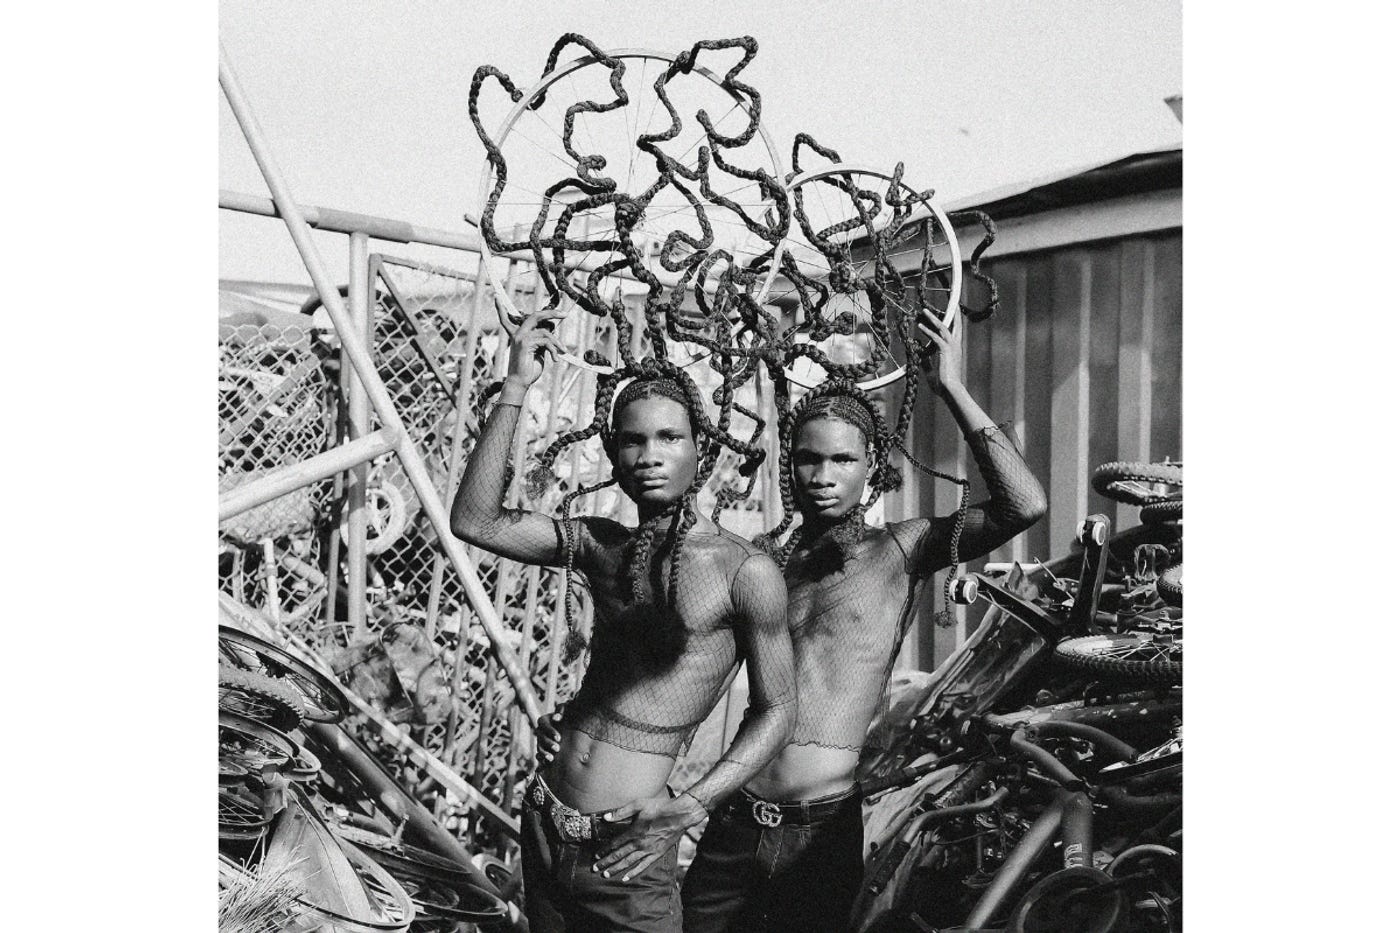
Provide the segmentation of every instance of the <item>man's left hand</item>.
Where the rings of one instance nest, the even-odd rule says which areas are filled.
[[[663,797],[642,798],[606,813],[603,818],[609,822],[623,822],[631,818],[631,825],[600,854],[593,867],[609,878],[620,875],[623,881],[640,874],[679,843],[680,838],[688,828],[704,820],[707,814],[697,801],[685,793],[675,798]]]

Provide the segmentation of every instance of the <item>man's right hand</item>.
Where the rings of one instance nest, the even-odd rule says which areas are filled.
[[[555,711],[541,716],[536,725],[536,737],[537,741],[536,756],[537,767],[543,767],[554,760],[561,747],[562,735],[558,727],[562,719],[562,713]]]
[[[527,316],[511,338],[510,359],[506,380],[515,382],[524,387],[532,386],[543,373],[545,355],[557,356],[565,351],[553,333],[554,323],[559,317],[536,312]]]

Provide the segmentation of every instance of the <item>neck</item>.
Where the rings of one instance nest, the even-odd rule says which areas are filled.
[[[836,518],[829,518],[813,515],[804,511],[802,524],[797,531],[804,541],[814,541],[827,537],[836,530],[846,528],[857,521],[863,523],[863,511],[858,507],[854,507],[846,513]]]
[[[638,519],[639,526],[651,524],[672,518],[681,507],[683,500],[676,500],[669,503],[658,504],[652,503],[637,503]]]

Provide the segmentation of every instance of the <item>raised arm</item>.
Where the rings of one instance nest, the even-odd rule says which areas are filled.
[[[605,814],[609,820],[633,819],[633,823],[599,858],[595,867],[610,876],[620,873],[625,880],[639,873],[677,844],[685,830],[702,822],[721,800],[740,789],[788,742],[796,723],[797,702],[792,647],[786,620],[786,587],[781,572],[767,555],[756,554],[747,558],[736,574],[730,591],[735,609],[735,636],[741,642],[750,684],[750,707],[731,745],[707,773],[678,797],[643,799]]]
[[[961,349],[944,325],[932,319],[933,340],[938,352],[927,359],[924,373],[955,419],[988,490],[988,498],[969,507],[958,543],[958,560],[963,561],[984,555],[1037,523],[1048,509],[1044,490],[1027,466],[1012,436],[995,424],[977,404],[963,384]],[[920,518],[890,526],[893,534],[905,552],[907,571],[927,576],[950,565],[950,546],[957,515]]]
[[[470,454],[451,509],[451,530],[457,537],[500,556],[530,564],[555,565],[562,563],[559,528],[553,517],[526,510],[502,507],[509,479],[516,429],[528,389],[542,375],[544,355],[558,352],[559,346],[551,333],[540,326],[544,318],[537,314],[527,317],[511,340],[509,369],[500,395]]]

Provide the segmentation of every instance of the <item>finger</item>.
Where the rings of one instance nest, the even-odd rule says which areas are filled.
[[[933,329],[939,334],[945,338],[951,337],[951,330],[945,322],[934,312],[926,307],[921,309],[921,317]]]
[[[635,849],[638,841],[634,838],[618,837],[610,848],[600,854],[595,860],[593,867],[595,871],[601,871],[605,873],[615,863]]]
[[[611,878],[621,877],[624,881],[638,873],[636,867],[639,862],[648,857],[648,851],[638,849],[631,852],[626,856],[619,860],[605,871],[604,876]]]
[[[605,820],[609,822],[620,822],[636,815],[640,812],[640,804],[634,802],[630,802],[603,814]]]
[[[637,861],[637,862],[624,871],[622,881],[628,881],[632,877],[640,876],[660,857],[660,853],[650,852],[652,853],[645,853]]]

